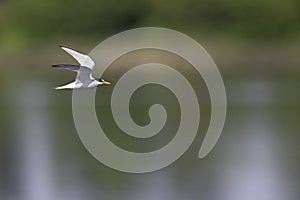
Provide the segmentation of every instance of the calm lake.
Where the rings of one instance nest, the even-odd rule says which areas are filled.
[[[200,76],[199,83],[196,87],[200,104],[201,118],[199,130],[196,138],[186,153],[171,165],[158,171],[144,174],[130,174],[117,171],[107,167],[94,158],[85,148],[78,136],[72,117],[72,91],[56,91],[52,88],[74,79],[74,74],[60,70],[50,69],[51,60],[37,62],[44,68],[32,67],[33,61],[26,60],[22,70],[15,66],[9,71],[2,70],[0,108],[1,114],[0,119],[0,200],[51,200],[55,199],[68,200],[96,199],[151,200],[199,199],[228,200],[236,199],[251,200],[265,200],[300,199],[300,173],[300,122],[300,80],[299,71],[294,71],[283,66],[274,68],[265,60],[262,65],[252,66],[250,62],[246,66],[229,66],[229,61],[223,65],[221,57],[217,61],[225,84],[228,104],[226,122],[220,139],[211,153],[203,159],[198,159],[198,153],[210,119],[209,97],[204,83]],[[180,122],[178,104],[171,93],[165,88],[156,85],[143,87],[132,97],[131,112],[134,121],[142,126],[149,123],[148,112],[149,104],[160,101],[166,109],[169,119],[165,129],[156,136],[146,140],[131,138],[120,131],[111,116],[110,99],[114,84],[128,66],[132,66],[132,62],[126,62],[114,63],[118,66],[104,73],[105,78],[113,83],[111,86],[98,88],[96,94],[96,110],[99,121],[110,134],[106,136],[119,146],[125,149],[140,152],[145,152],[162,147],[172,139]],[[183,69],[187,77],[191,77],[191,83],[197,79],[189,69]],[[60,57],[53,61],[61,62],[65,57]]]

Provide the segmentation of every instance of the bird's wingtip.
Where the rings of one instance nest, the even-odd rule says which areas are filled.
[[[74,51],[83,55],[85,55],[85,53],[79,51],[69,46],[60,44],[59,47],[68,52],[69,54],[68,50],[70,50]]]
[[[60,44],[59,47],[63,49],[65,48],[74,50],[70,47],[65,45]]]

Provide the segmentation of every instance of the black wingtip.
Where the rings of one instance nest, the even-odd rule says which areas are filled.
[[[67,48],[82,54],[85,55],[86,55],[86,54],[73,48],[69,46],[63,45],[59,45],[60,48]]]
[[[82,53],[77,50],[69,46],[65,45],[59,45],[60,48],[65,48],[73,50],[77,52]]]
[[[64,47],[67,48],[71,48],[65,45],[60,44],[59,46],[60,48]]]
[[[78,51],[76,50],[75,49],[71,47],[66,45],[61,45],[60,43],[59,47],[62,48],[66,48],[71,49],[75,51]]]

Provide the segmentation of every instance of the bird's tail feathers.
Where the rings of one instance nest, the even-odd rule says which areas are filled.
[[[69,89],[74,89],[75,87],[75,82],[74,82],[61,86],[53,88],[56,90]]]

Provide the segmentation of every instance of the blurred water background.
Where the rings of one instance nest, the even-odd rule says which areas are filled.
[[[300,4],[298,0],[223,1],[219,0],[207,1],[202,0],[172,1],[75,1],[17,0],[13,1],[1,0],[0,5],[0,183],[0,200],[44,200],[61,199],[65,200],[98,199],[150,200],[197,199],[229,200],[236,199],[279,200],[283,199],[296,200],[300,199],[300,122],[300,53]],[[176,56],[153,50],[132,53],[117,60],[104,75],[107,80],[115,82],[124,68],[133,67],[136,61],[146,62],[149,58],[167,63],[181,69],[192,82],[196,82],[199,94],[201,114],[201,122],[197,138],[186,153],[178,161],[163,169],[149,174],[127,174],[110,169],[93,158],[87,151],[79,139],[73,122],[71,105],[72,97],[71,91],[53,91],[53,87],[63,84],[74,79],[74,73],[51,69],[51,64],[62,63],[76,63],[58,48],[58,44],[65,44],[87,53],[101,41],[121,31],[142,26],[156,26],[174,29],[190,36],[202,44],[216,62],[222,75],[227,92],[228,108],[226,123],[220,139],[213,151],[204,160],[198,160],[197,155],[210,118],[209,99],[205,85],[199,76],[195,76],[191,66]],[[132,111],[133,119],[140,124],[147,124],[147,106],[155,101],[160,101],[165,106],[171,119],[167,125],[167,131],[148,141],[133,140],[118,130],[110,117],[103,118],[111,115],[109,100],[113,87],[99,88],[96,95],[96,110],[101,122],[111,133],[108,137],[120,146],[131,150],[146,151],[163,146],[170,140],[178,124],[178,106],[174,97],[166,89],[156,86],[142,88],[133,98]]]

